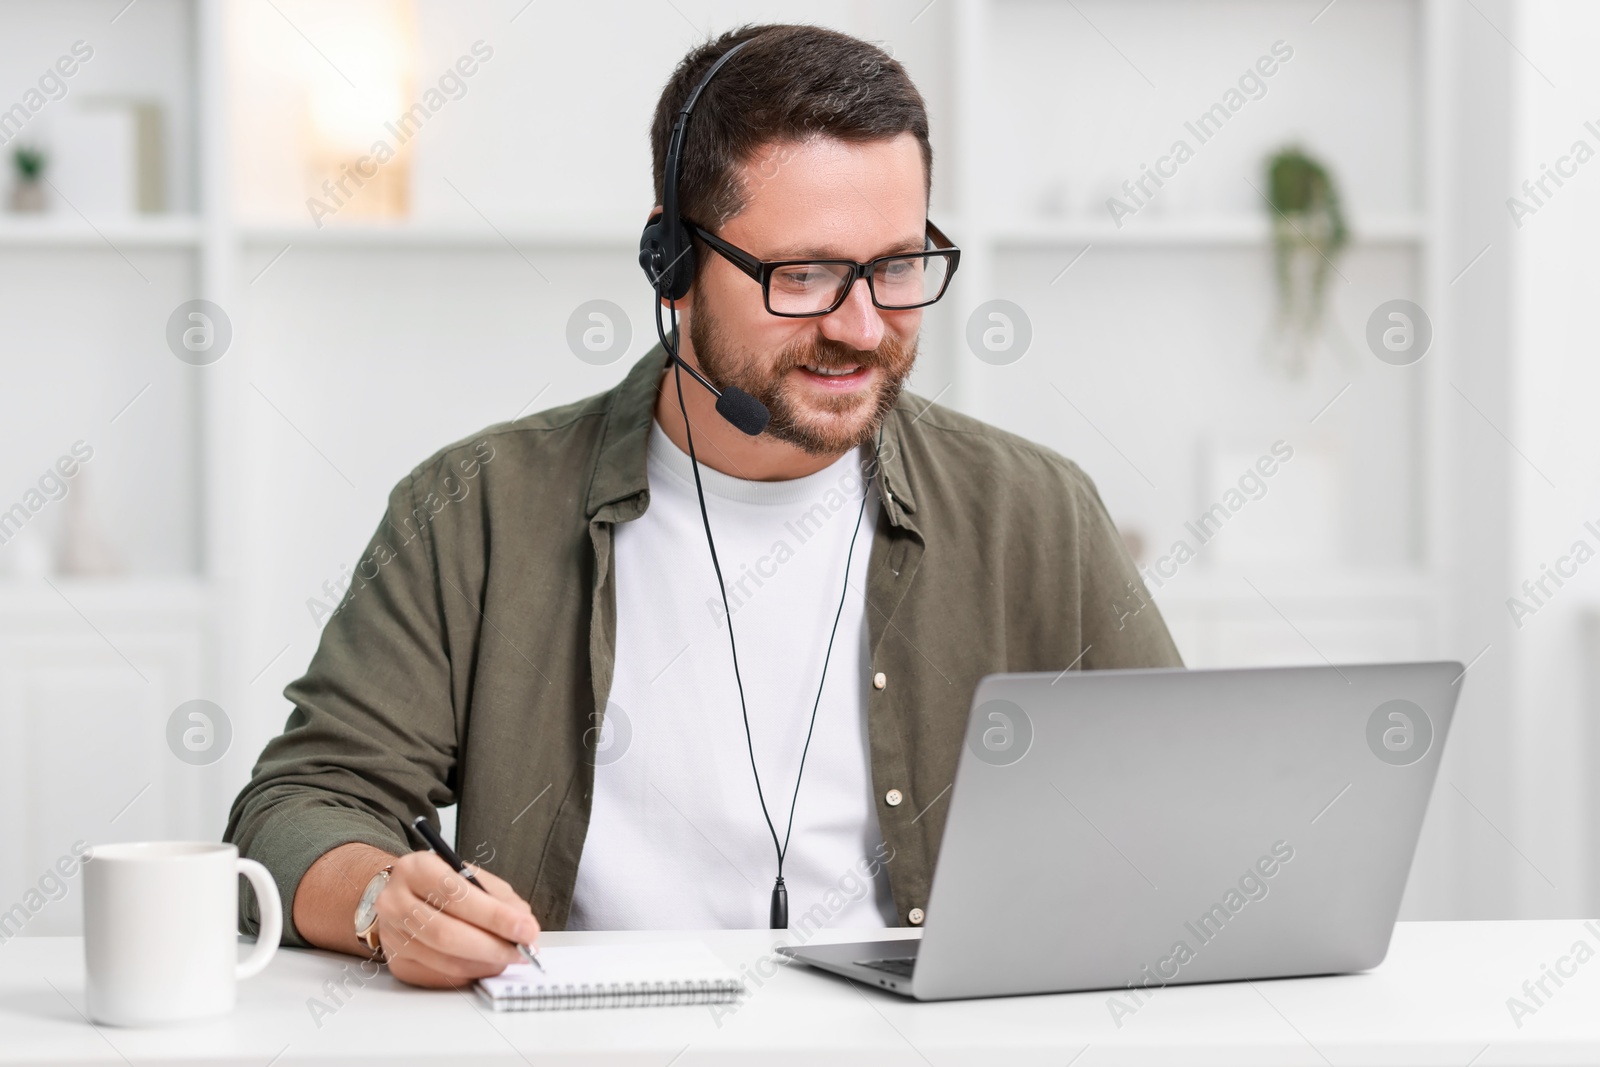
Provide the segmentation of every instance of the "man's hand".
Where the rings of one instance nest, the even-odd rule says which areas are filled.
[[[410,984],[432,987],[455,987],[496,973],[521,958],[513,943],[532,944],[541,930],[528,905],[500,878],[474,866],[473,873],[489,892],[476,889],[432,852],[413,852],[397,858],[367,844],[351,843],[331,849],[310,866],[295,892],[292,908],[295,926],[306,940],[324,949],[366,956],[369,950],[354,934],[354,915],[359,898],[373,875],[392,863],[391,879],[378,899],[379,939],[394,976]]]
[[[378,898],[379,940],[394,976],[410,984],[429,987],[454,987],[500,973],[506,965],[522,961],[516,943],[532,945],[541,929],[529,907],[504,880],[480,868],[471,868],[488,893],[478,890],[434,853],[419,850],[396,859],[389,883]]]

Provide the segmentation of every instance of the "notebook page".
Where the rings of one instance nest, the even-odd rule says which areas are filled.
[[[571,986],[606,986],[617,984],[656,982],[683,983],[704,981],[739,983],[738,975],[718,959],[702,942],[694,941],[635,944],[613,944],[547,947],[540,950],[539,957],[545,972],[527,963],[510,964],[501,975],[480,980],[480,986],[495,999],[548,988],[555,990]]]

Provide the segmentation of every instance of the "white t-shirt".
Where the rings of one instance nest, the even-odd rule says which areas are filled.
[[[720,594],[704,534],[689,457],[653,422],[647,457],[651,502],[642,517],[614,528],[617,629],[614,682],[598,752],[592,811],[568,923],[570,929],[767,928],[777,858],[754,784]],[[845,560],[862,498],[865,448],[808,477],[782,482],[747,481],[701,466],[702,484],[732,611],[756,764],[778,841],[783,838],[829,635],[845,584]],[[865,717],[868,655],[864,600],[878,501],[874,486],[864,512],[799,793],[784,871],[792,926],[803,916],[830,927],[882,927],[895,922],[872,792]]]

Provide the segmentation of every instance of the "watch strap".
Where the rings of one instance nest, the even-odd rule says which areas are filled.
[[[373,958],[382,961],[385,957],[380,941],[378,917],[374,909],[371,921],[363,928],[357,927],[356,937],[367,947]],[[392,874],[394,864],[390,864],[375,874],[368,884],[363,894],[364,901],[373,883],[382,878],[385,887]]]

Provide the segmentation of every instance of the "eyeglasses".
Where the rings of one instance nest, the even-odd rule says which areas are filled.
[[[874,306],[886,310],[907,310],[931,305],[941,298],[959,264],[960,252],[931,221],[926,223],[926,251],[882,256],[865,263],[846,260],[795,260],[763,261],[725,241],[690,220],[685,220],[691,232],[724,258],[762,285],[766,311],[782,317],[815,317],[830,314],[842,306],[857,279],[866,279]]]

